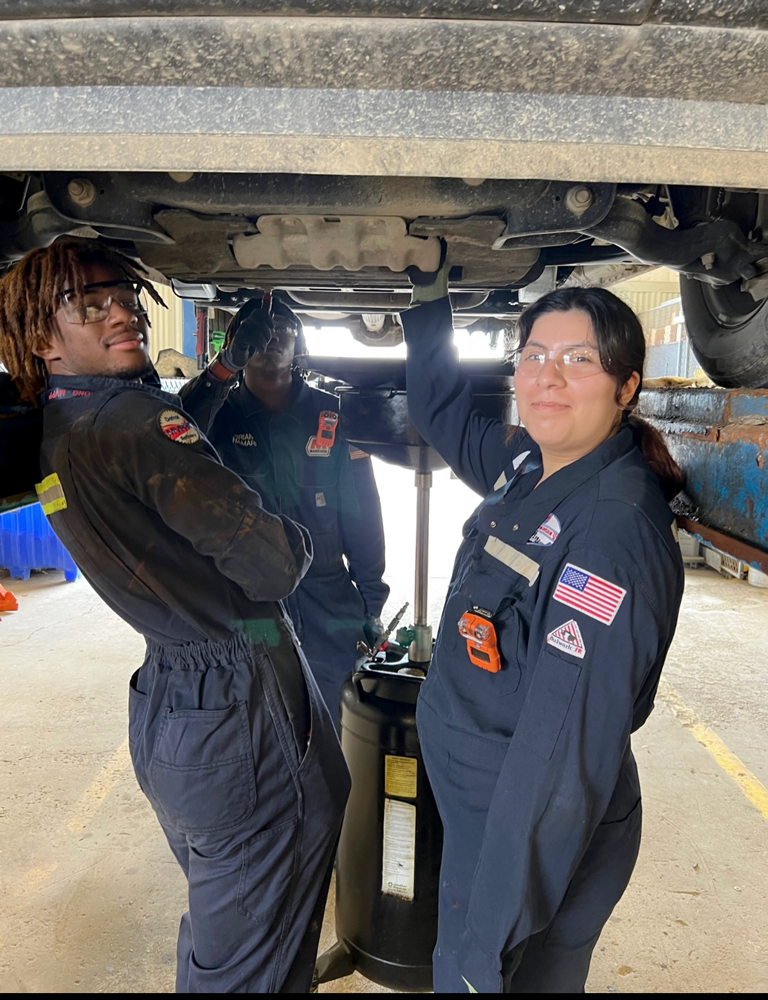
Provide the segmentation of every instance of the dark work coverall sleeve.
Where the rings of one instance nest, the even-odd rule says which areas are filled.
[[[401,314],[407,348],[406,366],[409,416],[421,435],[445,460],[458,477],[474,490],[484,496],[491,492],[497,479],[514,455],[514,443],[506,441],[508,426],[501,421],[486,416],[474,408],[469,380],[461,370],[452,338],[453,329],[450,302],[447,297],[411,308]]]
[[[224,382],[216,378],[206,370],[182,386],[179,395],[183,403],[185,411],[192,415],[198,427],[208,436],[218,413],[236,382]]]
[[[348,563],[349,574],[363,598],[367,616],[379,618],[389,593],[389,588],[382,578],[385,567],[385,544],[380,501],[370,457],[351,458],[351,449],[345,442],[341,442],[346,451],[342,466],[339,486],[341,496],[351,498],[354,502],[346,503],[340,514],[343,551]]]
[[[611,626],[552,599],[549,592],[538,597],[543,604],[536,634],[544,636],[573,619],[583,636],[585,654],[583,660],[541,641],[526,700],[493,794],[469,901],[466,928],[460,947],[459,964],[461,975],[478,992],[502,993],[501,957],[552,922],[562,901],[570,881],[612,799],[631,732],[635,700],[670,642],[668,615],[654,606],[657,598],[643,590],[634,577],[592,548],[570,550],[555,578],[568,561],[627,590]]]
[[[106,471],[122,489],[158,514],[169,528],[186,538],[200,554],[212,558],[221,573],[240,586],[252,601],[275,601],[286,597],[294,590],[311,564],[311,544],[307,531],[285,517],[273,516],[263,509],[259,495],[222,464],[211,444],[195,429],[191,437],[197,439],[188,444],[172,440],[161,431],[160,415],[177,409],[151,394],[127,391],[112,397],[96,416],[94,428]]]

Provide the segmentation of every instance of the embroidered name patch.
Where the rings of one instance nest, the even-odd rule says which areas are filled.
[[[234,444],[245,447],[257,447],[257,444],[251,433],[240,433],[233,435],[232,442]]]
[[[578,658],[585,658],[585,645],[577,622],[571,619],[548,634],[546,639],[547,643]]]
[[[560,575],[553,594],[553,599],[577,610],[607,625],[611,625],[626,594],[626,590],[569,562]]]
[[[534,533],[528,541],[528,544],[547,546],[552,545],[559,535],[561,529],[561,525],[558,518],[554,514],[550,514]]]
[[[160,413],[158,420],[159,426],[163,434],[173,442],[184,444],[194,444],[200,440],[200,435],[198,431],[183,414],[173,410],[165,410]]]

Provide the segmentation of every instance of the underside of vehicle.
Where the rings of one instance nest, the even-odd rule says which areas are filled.
[[[214,307],[233,310],[259,289],[284,289],[298,312],[315,325],[349,325],[357,339],[373,345],[393,344],[402,337],[397,314],[409,304],[410,284],[406,268],[429,274],[437,269],[445,240],[457,326],[509,330],[524,305],[552,288],[589,284],[610,285],[654,264],[679,270],[684,306],[695,350],[705,370],[721,385],[758,387],[768,383],[768,338],[765,303],[768,298],[768,245],[765,195],[756,191],[674,185],[582,183],[568,181],[184,172],[139,173],[79,171],[4,174],[0,180],[0,252],[7,263],[65,233],[105,240],[143,263],[154,277],[171,283],[177,295]]]
[[[0,19],[0,267],[68,232],[104,239],[135,257],[182,296],[230,310],[258,289],[284,288],[300,312],[317,324],[344,322],[365,343],[391,344],[400,338],[397,316],[410,297],[406,268],[434,271],[444,239],[451,267],[450,286],[458,325],[509,330],[522,307],[547,289],[574,284],[611,284],[653,265],[678,269],[688,331],[701,366],[720,386],[768,386],[768,139],[765,132],[765,76],[768,69],[768,17],[763,0],[595,0],[490,2],[486,0],[109,0],[4,0]]]

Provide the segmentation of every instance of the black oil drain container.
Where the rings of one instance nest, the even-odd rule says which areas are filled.
[[[337,944],[317,961],[318,982],[326,982],[356,970],[377,984],[407,993],[432,991],[432,952],[436,941],[439,871],[442,848],[442,826],[420,753],[414,713],[424,672],[410,667],[406,658],[395,665],[364,660],[341,690],[341,743],[353,782],[341,834],[336,867],[336,918]]]

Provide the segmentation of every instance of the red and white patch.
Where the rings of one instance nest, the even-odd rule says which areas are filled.
[[[158,420],[160,429],[165,436],[175,443],[186,444],[194,444],[200,440],[199,432],[182,413],[172,410],[165,410],[160,413]]]
[[[585,645],[577,622],[571,619],[548,634],[546,639],[547,643],[562,651],[570,654],[578,658],[585,658]]]
[[[331,446],[323,443],[315,436],[310,436],[307,442],[306,449],[306,454],[310,457],[330,457],[331,453]]]
[[[349,449],[350,459],[354,460],[368,458],[369,454],[360,449],[354,447],[350,445]]]
[[[534,533],[528,541],[529,544],[544,546],[550,546],[556,541],[562,529],[559,520],[556,515],[550,514]]]
[[[562,571],[552,596],[554,600],[573,608],[607,625],[611,625],[626,594],[626,590],[578,566],[568,563]]]

